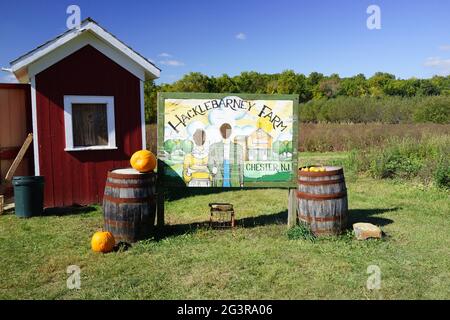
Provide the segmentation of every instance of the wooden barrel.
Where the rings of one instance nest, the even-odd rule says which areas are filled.
[[[344,175],[343,168],[326,166],[324,172],[311,172],[299,171],[298,178],[298,189],[297,193],[298,203],[298,214],[299,220],[310,226],[312,232],[317,236],[324,235],[337,235],[343,232],[347,226],[348,206],[347,193]]]
[[[131,168],[129,169],[119,169],[108,172],[103,201],[104,225],[104,230],[109,231],[115,236],[116,243],[121,241],[129,243],[132,243],[149,237],[154,229],[156,210],[156,173],[141,173]]]

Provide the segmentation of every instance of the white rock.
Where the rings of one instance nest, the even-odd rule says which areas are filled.
[[[368,223],[356,223],[354,224],[353,225],[353,229],[355,233],[356,239],[361,240],[365,240],[369,238],[376,238],[380,239],[382,236],[382,232],[380,228],[372,224]]]

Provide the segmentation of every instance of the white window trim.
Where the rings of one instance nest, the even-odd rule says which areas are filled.
[[[90,96],[68,95],[64,95],[64,114],[65,130],[66,146],[65,151],[75,151],[98,150],[113,150],[117,149],[116,142],[114,107],[114,96]],[[107,112],[108,145],[83,147],[74,147],[73,142],[73,134],[72,111],[72,104],[106,104]]]

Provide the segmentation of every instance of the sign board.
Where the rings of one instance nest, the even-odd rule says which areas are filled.
[[[163,186],[206,187],[295,187],[297,182],[298,95],[213,94],[193,93],[159,93],[158,98],[158,154],[160,175]]]

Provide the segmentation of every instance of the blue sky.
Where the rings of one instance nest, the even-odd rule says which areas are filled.
[[[75,1],[56,0],[26,1],[2,1],[0,5],[0,67],[9,67],[10,61],[66,30],[67,6],[74,3],[80,6],[82,18],[91,17],[110,32],[158,65],[162,70],[161,77],[157,82],[172,82],[186,73],[196,71],[215,76],[225,73],[235,75],[243,71],[274,73],[288,69],[307,74],[315,70],[326,74],[337,73],[344,77],[362,73],[369,76],[378,71],[390,72],[401,78],[417,77],[428,78],[435,74],[450,75],[450,1],[446,0],[308,0],[244,0],[208,1],[204,0],[164,1]],[[381,8],[381,30],[369,30],[366,25],[367,7],[373,3]],[[8,81],[8,74],[3,71],[0,75],[0,82]]]

